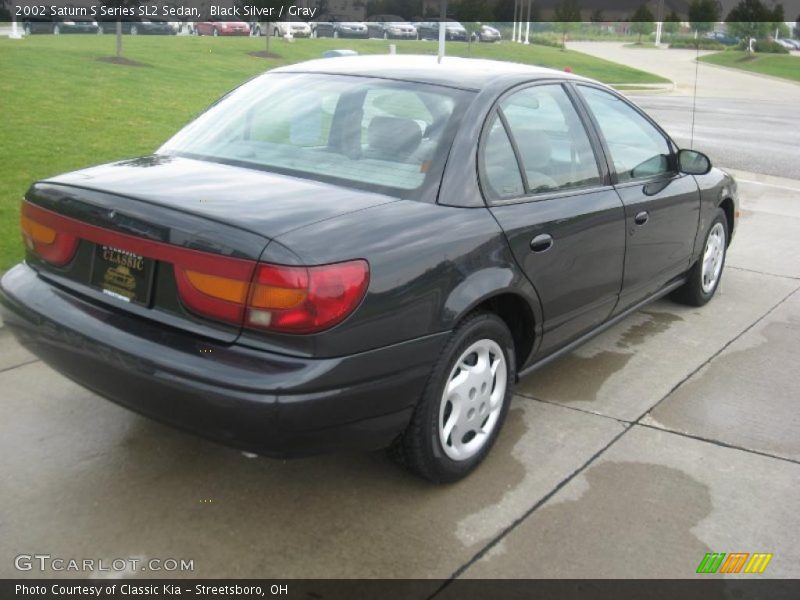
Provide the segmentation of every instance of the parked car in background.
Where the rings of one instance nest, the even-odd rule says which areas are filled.
[[[728,46],[732,46],[737,45],[741,42],[740,38],[731,35],[724,32],[716,31],[711,32],[707,32],[704,36],[705,40],[706,39],[712,40],[724,45]]]
[[[478,31],[473,33],[472,39],[475,41],[490,43],[500,41],[502,36],[499,30],[489,25],[482,25]]]
[[[318,37],[349,38],[356,38],[367,39],[369,36],[369,31],[366,24],[363,22],[343,21],[334,20],[330,21],[321,21],[314,24],[314,34]]]
[[[373,38],[394,39],[417,39],[417,30],[414,25],[403,20],[402,18],[395,15],[374,15],[369,17],[366,23],[369,33],[369,37]]]
[[[26,35],[31,35],[35,33],[51,33],[55,35],[64,34],[97,34],[100,30],[97,21],[92,19],[75,17],[69,20],[61,20],[57,18],[31,18],[22,22],[22,28]]]
[[[517,378],[565,353],[667,293],[696,308],[713,300],[739,213],[736,182],[700,152],[680,148],[648,115],[612,88],[570,73],[520,64],[452,58],[380,55],[323,59],[285,66],[254,78],[220,100],[151,155],[68,173],[33,183],[20,206],[25,259],[0,279],[0,310],[5,327],[47,364],[98,394],[135,411],[253,452],[281,456],[388,446],[404,466],[432,481],[454,481],[470,473],[487,456],[504,422]]]
[[[271,34],[276,37],[283,37],[290,33],[292,37],[301,38],[306,38],[311,37],[313,32],[312,28],[308,23],[300,21],[280,21],[278,22],[255,22],[250,24],[253,35],[258,36]]]
[[[248,23],[231,21],[223,21],[221,22],[196,22],[194,28],[194,34],[200,36],[204,35],[219,36],[250,36],[250,27]]]
[[[796,50],[799,46],[796,46],[794,41],[784,38],[775,38],[774,42],[790,51]]]
[[[795,50],[800,50],[800,40],[789,38],[783,38],[784,40],[785,41],[792,45]]]
[[[177,31],[174,25],[167,21],[157,20],[145,20],[132,22],[128,21],[121,21],[122,34],[139,35],[175,35]],[[98,22],[101,33],[116,33],[117,20],[102,20]]]
[[[468,41],[468,32],[459,22],[449,19],[445,21],[445,39],[449,41]],[[440,19],[429,19],[416,25],[418,32],[418,39],[422,39],[435,40],[439,38],[439,27]]]

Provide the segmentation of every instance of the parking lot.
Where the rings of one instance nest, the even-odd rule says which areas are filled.
[[[42,576],[14,570],[13,558],[23,552],[65,557],[192,559],[195,571],[168,573],[180,577],[322,577],[429,578],[474,577],[561,578],[690,578],[707,552],[766,552],[774,555],[762,577],[800,577],[800,551],[795,536],[800,527],[800,418],[796,404],[800,390],[800,175],[791,169],[800,162],[796,143],[776,150],[749,137],[746,152],[779,154],[767,169],[743,168],[754,162],[730,156],[727,143],[708,151],[720,167],[738,167],[742,215],[717,297],[701,310],[660,300],[520,383],[504,431],[485,464],[467,480],[451,486],[431,486],[396,468],[382,453],[326,456],[285,462],[249,456],[141,418],[69,382],[22,349],[4,329],[0,329],[0,383],[3,417],[0,421],[0,506],[0,577]],[[679,138],[685,137],[686,89],[679,85],[676,96],[636,98],[643,106],[675,103],[672,120],[663,124]],[[760,98],[777,81],[738,74]],[[762,126],[764,137],[786,138],[779,120]],[[696,125],[700,131],[725,128],[710,117]],[[788,111],[795,97],[784,97],[780,111]],[[113,575],[158,576],[150,571]],[[45,576],[86,575],[46,572]],[[714,73],[724,83],[727,70]]]

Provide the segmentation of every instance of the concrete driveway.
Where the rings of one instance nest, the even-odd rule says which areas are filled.
[[[774,555],[762,577],[800,577],[800,512],[800,372],[797,368],[800,329],[800,181],[739,172],[743,214],[717,297],[704,309],[685,308],[665,299],[643,310],[575,352],[521,382],[502,436],[486,463],[466,481],[446,487],[429,486],[397,469],[381,454],[327,456],[287,462],[251,457],[140,418],[69,382],[21,349],[5,331],[0,329],[0,473],[0,577],[63,576],[71,573],[16,572],[12,560],[20,553],[43,553],[68,558],[181,558],[194,560],[194,571],[169,575],[203,577],[551,577],[691,577],[707,552],[766,552]],[[130,576],[164,575],[141,571]]]

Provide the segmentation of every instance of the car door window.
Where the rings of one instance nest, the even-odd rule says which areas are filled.
[[[569,97],[561,84],[531,86],[507,97],[500,103],[500,108],[508,124],[523,166],[528,193],[545,193],[601,185],[602,179],[595,155],[587,133]]]
[[[514,151],[502,122],[495,113],[486,136],[483,147],[483,176],[486,184],[492,196],[498,199],[508,199],[520,196],[524,194],[523,182]]]
[[[585,86],[579,86],[580,91],[596,120],[610,152],[612,161],[620,183],[636,179],[656,177],[671,172],[671,149],[666,137],[640,113],[617,96],[596,88]]]

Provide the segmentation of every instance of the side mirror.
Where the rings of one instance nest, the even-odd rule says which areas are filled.
[[[686,149],[680,149],[677,156],[678,162],[678,168],[680,172],[692,175],[703,175],[708,173],[712,167],[710,159],[704,154],[697,151]]]

